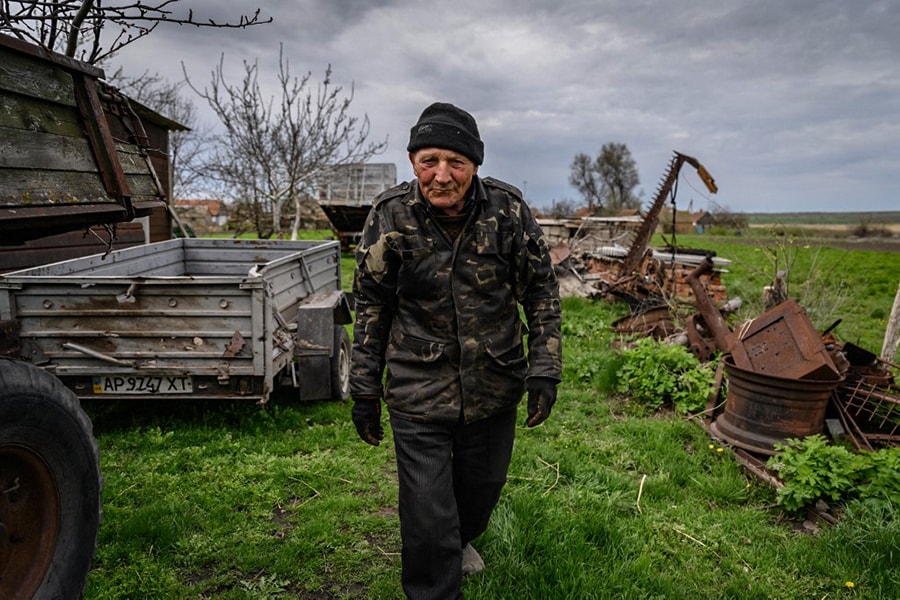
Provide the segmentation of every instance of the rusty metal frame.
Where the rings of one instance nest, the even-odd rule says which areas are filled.
[[[833,397],[842,424],[858,449],[874,450],[876,446],[891,445],[900,446],[900,390],[895,386],[882,387],[862,380],[847,382],[839,386]]]
[[[131,203],[131,191],[120,162],[114,140],[95,85],[95,80],[82,73],[72,73],[77,106],[85,124],[85,129],[106,190],[113,197],[126,209],[126,220],[134,219],[134,210]]]

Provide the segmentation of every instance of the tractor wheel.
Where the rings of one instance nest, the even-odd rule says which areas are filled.
[[[11,599],[78,598],[83,594],[89,569],[96,552],[97,537],[101,516],[102,479],[99,466],[99,449],[93,436],[91,422],[81,408],[77,397],[52,375],[29,364],[0,357],[0,598]]]

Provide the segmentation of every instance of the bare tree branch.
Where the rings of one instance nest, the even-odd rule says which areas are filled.
[[[579,153],[575,157],[570,167],[571,171],[569,180],[571,185],[581,194],[589,209],[592,213],[595,208],[602,208],[605,192],[602,181],[599,176],[595,171],[591,159],[587,154]]]
[[[258,64],[244,61],[244,73],[240,84],[231,84],[225,79],[224,54],[211,76],[210,84],[202,90],[193,85],[185,70],[185,78],[191,88],[206,101],[222,123],[225,133],[220,136],[205,170],[229,189],[235,199],[253,205],[252,213],[260,238],[283,234],[283,221],[292,209],[292,238],[301,224],[301,208],[314,200],[317,174],[332,166],[364,161],[385,150],[387,142],[371,143],[367,141],[370,129],[368,117],[359,118],[351,115],[349,111],[353,98],[353,88],[346,95],[342,87],[333,85],[331,66],[327,68],[322,82],[313,91],[310,71],[301,77],[291,76],[289,63],[282,51],[279,57],[278,94],[266,98],[260,86]]]
[[[273,18],[261,18],[259,7],[250,15],[239,14],[237,21],[199,20],[189,8],[186,16],[178,16],[174,10],[181,0],[158,0],[154,2],[113,0],[105,4],[97,0],[0,0],[0,31],[89,63],[94,64],[110,56],[122,48],[150,34],[161,23],[218,28],[242,28],[271,22]],[[103,33],[111,37],[111,41],[100,40]]]
[[[603,145],[596,158],[592,160],[587,154],[580,153],[576,155],[570,167],[569,183],[578,190],[591,211],[600,210],[613,214],[623,208],[635,208],[639,206],[639,198],[632,191],[640,183],[636,165],[627,146],[623,143],[610,143]]]

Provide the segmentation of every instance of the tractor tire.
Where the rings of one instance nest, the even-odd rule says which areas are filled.
[[[99,464],[99,452],[90,421],[82,409],[76,396],[52,375],[27,363],[0,357],[0,599],[61,599],[80,598],[84,593],[87,576],[97,548],[97,537],[101,516],[102,479]]]
[[[334,329],[334,350],[331,362],[331,399],[337,401],[342,401],[350,398],[350,370],[351,344],[349,335],[344,326],[336,325]]]

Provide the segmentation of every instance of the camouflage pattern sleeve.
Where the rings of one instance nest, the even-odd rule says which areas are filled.
[[[352,396],[374,396],[383,397],[382,377],[385,366],[385,353],[396,303],[396,280],[397,270],[390,249],[390,238],[377,207],[372,208],[356,251],[356,268],[353,284],[353,295],[355,303],[356,317],[354,328],[350,382]]]
[[[516,254],[516,295],[523,308],[528,330],[528,349],[529,365],[527,377],[547,377],[560,381],[562,372],[561,307],[558,284],[545,239],[527,204],[519,200],[518,209],[523,235],[519,241],[522,246]]]

